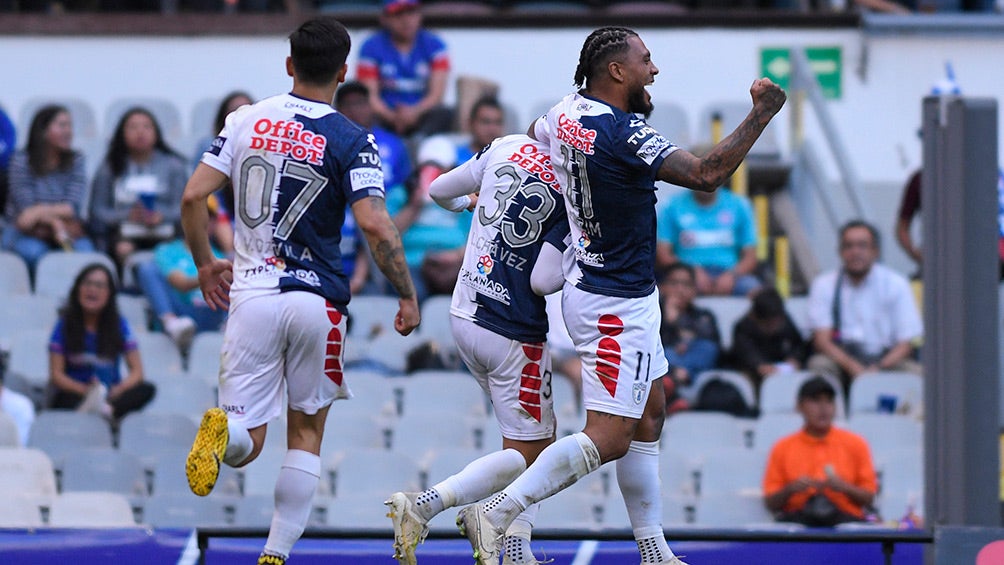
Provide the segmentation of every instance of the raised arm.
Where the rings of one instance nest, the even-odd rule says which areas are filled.
[[[685,150],[677,150],[666,157],[658,171],[658,180],[704,192],[712,192],[724,184],[737,168],[769,122],[785,103],[786,96],[785,92],[768,78],[756,79],[750,89],[753,105],[750,112],[734,131],[718,143],[703,157],[698,157]]]

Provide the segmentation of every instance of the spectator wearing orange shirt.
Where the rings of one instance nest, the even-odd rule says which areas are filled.
[[[834,387],[823,377],[812,377],[801,386],[797,394],[798,409],[804,420],[803,429],[778,441],[771,450],[763,482],[766,506],[775,516],[778,521],[801,523],[811,527],[831,527],[841,523],[865,520],[865,510],[872,504],[877,488],[877,480],[869,448],[864,438],[849,431],[833,427],[832,422],[836,411]]]

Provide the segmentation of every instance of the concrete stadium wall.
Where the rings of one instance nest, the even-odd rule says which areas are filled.
[[[842,51],[842,98],[831,102],[830,109],[861,178],[870,187],[866,196],[873,219],[887,236],[886,261],[906,272],[912,267],[891,238],[893,217],[901,186],[912,169],[919,166],[921,145],[917,137],[921,99],[944,75],[944,61],[951,61],[964,94],[1004,99],[1004,83],[999,68],[1004,56],[1004,34],[936,33],[871,33],[862,29],[639,29],[661,71],[650,91],[656,103],[668,100],[688,110],[693,140],[699,137],[697,121],[704,107],[714,101],[749,101],[748,87],[759,72],[759,49],[774,46],[839,46]],[[37,36],[0,36],[0,56],[5,72],[0,102],[23,131],[29,118],[21,109],[31,99],[74,96],[90,101],[96,110],[99,127],[104,123],[103,109],[115,98],[149,96],[171,99],[179,109],[188,135],[178,147],[190,153],[192,140],[209,134],[204,130],[191,131],[192,111],[200,100],[217,99],[234,88],[248,89],[257,98],[288,90],[290,83],[283,70],[288,49],[283,32],[272,36],[223,37]],[[521,121],[529,123],[535,109],[568,93],[582,40],[589,28],[519,30],[447,29],[441,32],[451,50],[454,76],[473,74],[500,82],[502,101],[515,109]],[[822,266],[833,266],[832,229],[816,219],[822,233],[811,233],[818,241]],[[836,171],[814,119],[806,121],[806,135],[827,158],[830,174],[836,180]],[[776,119],[776,130],[783,149],[787,147],[789,114],[786,108]],[[357,48],[372,29],[351,29]],[[447,99],[455,100],[452,84]]]

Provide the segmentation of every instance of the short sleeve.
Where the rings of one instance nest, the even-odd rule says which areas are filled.
[[[138,345],[134,335],[128,322],[125,318],[120,316],[120,329],[123,340],[123,351],[126,352],[132,351],[138,349]]]
[[[365,41],[360,49],[357,70],[357,80],[375,80],[379,78],[379,52],[377,44],[380,35],[373,35]]]
[[[781,453],[780,446],[776,444],[771,450],[767,463],[762,484],[762,491],[765,496],[770,496],[780,491],[786,484],[781,462]]]
[[[350,205],[355,202],[369,196],[385,198],[384,177],[378,146],[372,133],[368,133],[365,142],[361,147],[346,171],[343,184],[345,188],[347,201]]]
[[[201,162],[224,174],[229,178],[231,173],[231,168],[234,152],[233,132],[237,131],[237,126],[245,112],[251,106],[243,106],[228,115],[223,128],[202,156]]]
[[[649,175],[654,178],[664,159],[679,148],[663,136],[643,119],[636,116],[619,120],[614,148],[619,153],[619,157],[633,168],[641,170],[647,170]]]
[[[63,321],[60,319],[55,326],[51,335],[50,335],[48,347],[49,352],[62,354],[65,350],[65,339],[63,331]]]

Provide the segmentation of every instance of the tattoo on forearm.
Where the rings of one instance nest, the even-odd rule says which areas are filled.
[[[403,247],[399,237],[395,236],[393,240],[383,239],[378,242],[373,251],[374,260],[382,272],[394,287],[401,298],[410,298],[415,296],[415,292],[408,268],[404,258]]]
[[[724,139],[702,161],[701,177],[713,178],[715,187],[720,186],[733,174],[763,130],[759,116],[755,119],[743,121],[734,132]]]

